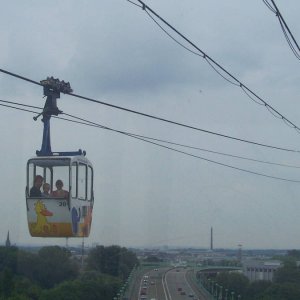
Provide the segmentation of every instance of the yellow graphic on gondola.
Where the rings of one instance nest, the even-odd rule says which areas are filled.
[[[51,232],[51,224],[48,223],[47,217],[51,217],[53,214],[52,212],[48,211],[44,203],[40,200],[39,200],[34,204],[35,206],[35,211],[37,216],[37,220],[36,223],[32,224],[32,232],[35,234],[40,234],[47,233]]]

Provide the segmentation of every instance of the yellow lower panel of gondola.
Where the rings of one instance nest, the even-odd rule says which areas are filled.
[[[27,209],[28,226],[31,236],[36,237],[88,237],[90,232],[92,217],[92,207],[84,206],[82,205],[77,208],[74,206],[69,210],[66,200],[52,199],[48,198],[46,199],[27,199],[27,203],[28,211]]]
[[[31,236],[36,237],[81,237],[85,236],[86,238],[89,234],[89,231],[85,230],[84,224],[79,224],[79,229],[77,233],[76,234],[72,232],[72,227],[70,223],[49,223],[43,224],[41,227],[39,224],[35,223],[28,223],[29,231]]]
[[[29,229],[31,236],[38,237],[71,237],[73,236],[71,224],[69,223],[52,223],[48,222],[43,224],[33,223],[28,223]]]

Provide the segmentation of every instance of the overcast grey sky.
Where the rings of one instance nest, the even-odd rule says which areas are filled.
[[[223,134],[267,144],[300,150],[300,135],[272,114],[263,106],[255,104],[237,87],[226,82],[200,57],[192,54],[174,42],[138,7],[125,0],[55,1],[19,1],[4,2],[0,15],[0,68],[19,74],[37,81],[53,76],[70,82],[75,93]],[[275,180],[241,172],[167,150],[115,133],[52,119],[52,150],[59,151],[85,149],[95,168],[95,202],[91,235],[85,243],[116,244],[127,246],[186,246],[209,247],[210,226],[214,226],[215,246],[235,248],[240,243],[246,248],[300,248],[300,203],[299,198],[300,184]],[[291,121],[300,126],[299,97],[300,61],[295,58],[285,40],[277,19],[261,0],[247,1],[154,0],[145,2],[204,51]],[[24,195],[26,161],[41,147],[42,123],[33,121],[31,114],[0,107],[1,169],[1,213],[0,240],[5,241],[7,231],[10,230],[12,242],[19,244],[64,244],[65,240],[31,238],[27,229],[26,207]],[[300,167],[300,154],[263,148],[187,129],[62,95],[58,103],[62,111],[117,129],[221,152]],[[42,88],[0,73],[0,99],[19,102],[30,105],[43,106]],[[277,177],[300,180],[300,169],[282,167],[240,160],[214,154],[184,149],[191,153],[226,164]],[[300,43],[299,0],[286,1],[275,1],[295,37]],[[81,240],[74,240],[70,243],[79,244]]]

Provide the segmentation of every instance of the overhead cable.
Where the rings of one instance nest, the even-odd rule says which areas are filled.
[[[268,8],[274,13],[276,14],[276,10],[271,6],[267,0],[263,0],[263,1]],[[140,5],[135,4],[138,6]]]
[[[64,95],[69,95],[74,97],[92,102],[113,108],[121,110],[146,117],[182,127],[198,131],[205,133],[210,134],[229,139],[235,140],[241,142],[252,144],[258,146],[274,149],[285,151],[294,152],[300,153],[300,150],[290,149],[289,148],[273,146],[261,143],[248,140],[227,135],[221,133],[215,132],[197,127],[178,122],[174,121],[164,118],[144,113],[134,110],[119,106],[102,101],[87,97],[72,93],[68,93]],[[0,69],[0,72],[2,72],[18,78],[40,85],[42,84],[22,76]],[[300,128],[297,127],[297,129],[300,133]]]
[[[300,183],[300,181],[298,180],[287,179],[285,178],[268,175],[266,174],[253,171],[242,168],[237,167],[220,162],[209,159],[190,153],[177,149],[151,141],[145,138],[142,138],[136,135],[127,133],[104,126],[91,121],[85,120],[86,122],[92,124],[90,125],[98,126],[102,129],[105,129],[129,136],[136,139],[164,148],[172,151],[186,155],[192,157],[221,166],[248,173],[255,175],[282,181],[286,181],[296,183]],[[68,116],[70,116],[76,118],[78,117],[76,117],[68,114]],[[82,120],[84,119],[80,118],[78,119]]]
[[[150,137],[140,135],[131,133],[128,134],[130,134],[139,137],[145,138],[149,140],[152,140],[168,144],[186,148],[194,150],[198,150],[204,152],[220,155],[239,159],[244,160],[261,163],[266,164],[279,166],[284,167],[300,169],[300,166],[290,165],[288,164],[278,163],[251,158],[222,152],[212,150],[183,144],[178,143]]]
[[[277,6],[274,0],[270,0],[272,2],[272,6],[268,1],[268,0],[263,0],[263,1],[270,10],[275,14],[279,21],[280,25],[281,28],[288,44],[294,54],[296,58],[300,60],[300,48],[290,29],[289,28]]]
[[[41,83],[30,79],[19,75],[15,73],[13,73],[3,69],[0,69],[0,72],[4,73],[11,76],[24,80],[32,83],[38,85],[42,86],[42,84]]]
[[[136,6],[141,7],[143,7],[139,5],[130,0],[126,0]]]
[[[220,162],[209,159],[190,153],[174,148],[164,145],[158,143],[147,139],[147,137],[143,138],[137,135],[128,133],[126,132],[117,130],[85,119],[77,117],[73,115],[64,113],[64,115],[71,117],[80,121],[71,120],[66,118],[58,117],[54,117],[63,120],[81,124],[108,130],[111,131],[122,134],[153,145],[173,151],[179,153],[198,159],[215,164],[221,166],[244,172],[249,173],[255,175],[277,180],[291,182],[296,183],[300,183],[300,181],[279,177],[269,175],[245,169],[230,165]],[[11,106],[7,104],[0,104],[2,106],[11,108],[27,112],[36,113],[36,111],[32,111],[25,109],[20,108]],[[7,102],[9,101],[4,101]]]
[[[194,150],[198,150],[201,151],[230,157],[244,160],[256,162],[266,164],[275,165],[284,167],[295,168],[300,168],[300,166],[278,163],[267,161],[260,160],[252,158],[241,156],[225,153],[212,150],[184,144],[176,142],[170,141],[164,139],[160,139],[156,138],[125,131],[118,131],[121,133],[128,134],[139,137],[151,140],[168,144],[186,148]],[[38,109],[43,109],[42,107],[27,105],[22,103],[4,100],[0,99],[0,102],[26,107]],[[83,123],[81,124],[87,125],[86,123],[87,121],[78,117],[64,113],[63,112],[64,115],[83,121]],[[105,129],[109,128],[101,125],[101,128]],[[100,125],[95,123],[95,127],[99,127]],[[39,112],[29,111],[37,114],[41,112]],[[10,106],[6,106],[8,107],[15,108],[11,106]],[[90,120],[88,124],[91,124]],[[116,130],[110,128],[110,130]],[[55,118],[59,118],[61,117],[57,117]]]
[[[190,45],[198,51],[197,55],[201,54],[200,56],[208,62],[210,66],[214,65],[213,69],[223,78],[232,84],[238,86],[243,89],[247,91],[246,95],[252,95],[248,98],[252,99],[254,98],[258,100],[255,102],[260,102],[270,111],[272,111],[273,115],[275,114],[281,116],[279,117],[291,126],[294,130],[295,128],[298,133],[300,129],[296,124],[291,121],[269,104],[265,100],[252,90],[239,80],[231,73],[212,58],[202,50],[194,43],[184,35],[181,33],[170,24],[141,0],[135,0],[142,4],[142,8],[153,21],[155,19],[150,15],[152,14],[161,21],[168,27],[184,40]],[[167,33],[170,38],[171,34]],[[181,45],[181,43],[176,41],[177,43]],[[173,40],[177,40],[173,37],[172,38]],[[155,21],[156,25],[159,23]],[[194,52],[193,51],[189,49],[190,52]],[[187,48],[184,46],[185,50]],[[223,71],[224,75],[221,73]],[[166,33],[166,30],[163,31]],[[163,27],[159,26],[161,28]]]
[[[252,144],[259,146],[275,149],[280,150],[294,152],[300,152],[299,150],[290,149],[281,147],[273,146],[257,142],[251,141],[244,139],[231,136],[215,132],[197,127],[178,122],[167,119],[160,117],[144,113],[134,110],[115,105],[111,104],[91,98],[86,97],[72,93],[68,94],[65,95],[69,95],[82,99],[107,106],[118,109],[146,117],[161,121],[171,124],[180,126],[186,128],[191,129],[209,134],[210,134],[234,140],[241,142]]]
[[[77,117],[76,116],[64,113],[67,116],[72,117],[85,122],[89,122],[89,124],[96,126],[94,127],[99,127],[103,129],[107,129],[108,130],[113,131],[127,135],[134,136],[136,137],[154,141],[168,144],[186,148],[200,151],[205,152],[221,155],[239,159],[251,161],[266,164],[275,165],[284,167],[295,168],[300,168],[300,166],[291,165],[260,160],[247,157],[240,156],[226,153],[215,151],[198,147],[194,146],[187,145],[166,140],[155,138],[147,136],[129,132],[113,129],[103,125],[96,123]]]

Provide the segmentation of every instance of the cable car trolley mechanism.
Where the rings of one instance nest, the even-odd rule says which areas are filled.
[[[57,107],[57,98],[60,98],[60,92],[67,93],[73,92],[69,84],[49,76],[46,80],[40,81],[44,88],[44,94],[47,98],[42,113],[33,118],[36,121],[41,114],[44,125],[43,136],[41,151],[36,151],[37,156],[28,160],[27,165],[27,179],[26,194],[27,216],[29,231],[32,237],[88,237],[90,233],[94,200],[93,187],[93,169],[92,165],[86,157],[85,151],[63,152],[52,152],[50,138],[50,120],[53,115],[57,116],[62,113]]]

